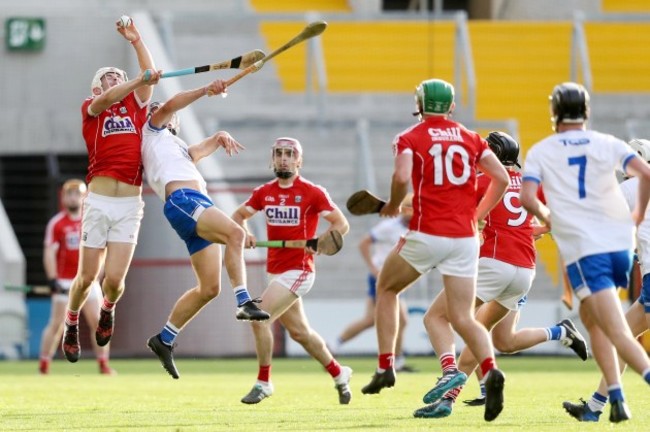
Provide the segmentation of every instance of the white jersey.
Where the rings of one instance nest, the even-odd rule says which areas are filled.
[[[369,233],[373,242],[373,248],[371,260],[374,266],[379,269],[382,267],[388,255],[401,238],[409,229],[404,224],[401,217],[384,220],[373,227]]]
[[[166,127],[157,130],[148,121],[143,129],[142,150],[142,159],[148,184],[161,199],[165,202],[165,186],[172,181],[181,181],[194,180],[199,182],[202,194],[207,195],[206,183],[193,162],[188,152],[188,145],[182,140],[169,132]]]
[[[637,229],[637,252],[642,274],[644,275],[650,272],[650,206],[648,206],[644,219]],[[637,194],[639,182],[638,178],[634,177],[626,180],[619,185],[631,212],[636,206]]]
[[[534,145],[527,154],[523,175],[524,181],[532,180],[543,184],[547,205],[551,210],[552,233],[566,265],[573,263],[584,256],[633,249],[634,225],[628,208],[616,178],[616,168],[625,171],[626,163],[636,156],[633,150],[624,142],[612,136],[593,131],[572,130],[550,136]]]

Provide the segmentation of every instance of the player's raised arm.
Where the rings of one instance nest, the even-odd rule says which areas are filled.
[[[155,70],[155,64],[152,56],[149,50],[141,36],[135,24],[131,18],[127,16],[123,16],[118,20],[116,22],[116,29],[125,39],[131,43],[136,53],[141,73],[147,70]],[[153,88],[149,87],[144,87],[136,89],[136,95],[140,102],[144,104],[148,103],[153,94]]]

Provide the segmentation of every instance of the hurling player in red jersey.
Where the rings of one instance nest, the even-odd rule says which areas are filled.
[[[86,190],[86,185],[82,180],[70,179],[65,182],[61,189],[61,202],[63,209],[50,219],[46,227],[43,256],[43,261],[48,283],[52,291],[50,319],[41,336],[41,343],[39,368],[40,374],[48,374],[51,361],[62,334],[69,289],[77,270],[79,255],[79,247],[81,228],[81,203]],[[90,292],[88,300],[83,310],[87,321],[92,329],[97,326],[98,320],[98,312],[100,308],[101,290],[98,283],[94,282]],[[100,373],[105,374],[115,373],[108,365],[109,346],[100,347],[95,343],[93,347],[98,361]]]
[[[137,240],[144,204],[141,198],[142,170],[141,153],[141,130],[146,120],[146,110],[153,91],[152,85],[158,82],[160,75],[155,69],[153,60],[136,27],[132,22],[126,27],[118,20],[116,29],[135,49],[141,71],[136,79],[128,81],[124,71],[113,67],[99,69],[94,76],[91,86],[92,96],[82,103],[82,130],[89,157],[87,181],[89,194],[84,198],[79,269],[71,287],[65,322],[65,331],[62,346],[67,361],[76,362],[79,358],[81,349],[78,330],[78,314],[86,299],[92,283],[96,280],[103,261],[105,275],[102,286],[104,297],[95,337],[98,344],[103,347],[111,340],[114,326],[114,307],[124,291],[124,280],[131,261]]]
[[[526,296],[531,288],[535,273],[536,252],[534,242],[536,238],[549,231],[547,227],[534,224],[534,218],[519,203],[519,191],[521,187],[521,173],[514,168],[518,166],[519,145],[513,138],[502,132],[491,132],[486,139],[491,149],[508,171],[510,179],[509,186],[501,201],[488,214],[481,234],[484,240],[480,250],[476,298],[477,318],[490,332],[494,327],[493,339],[494,346],[502,352],[513,353],[550,340],[558,340],[575,351],[582,360],[587,360],[587,343],[568,318],[549,328],[530,328],[515,330],[520,308],[526,301]],[[416,417],[440,418],[449,416],[462,386],[448,392],[440,399],[416,411]],[[471,375],[478,363],[466,346],[458,359],[458,369],[467,375]],[[446,314],[447,306],[445,297],[441,295],[436,298],[429,312],[440,321]],[[478,175],[477,199],[483,196],[490,182],[488,176]],[[485,401],[484,397],[468,402],[472,405],[482,405]],[[438,337],[435,330],[439,328],[434,324],[432,338]],[[504,327],[494,328],[503,319]],[[539,189],[540,200],[545,200]],[[486,387],[482,384],[482,393]]]
[[[348,404],[352,398],[349,383],[353,369],[341,365],[334,359],[321,336],[310,327],[303,308],[302,297],[312,288],[315,278],[314,250],[307,247],[303,249],[280,248],[268,250],[267,268],[269,283],[261,298],[261,307],[270,313],[271,317],[268,321],[252,324],[256,345],[259,369],[256,383],[248,394],[240,401],[247,404],[255,404],[272,395],[273,389],[270,376],[273,346],[272,322],[278,319],[296,342],[300,343],[311,356],[324,366],[335,382],[340,404]],[[239,207],[233,215],[233,219],[245,228],[248,233],[246,243],[248,247],[254,247],[256,239],[247,228],[246,220],[259,211],[265,214],[268,240],[290,240],[309,239],[315,237],[318,223],[321,217],[329,223],[327,231],[335,230],[344,235],[349,231],[349,225],[345,217],[324,188],[308,181],[299,175],[303,154],[299,141],[293,138],[283,137],[276,140],[271,149],[272,165],[277,178],[255,189],[246,202]]]
[[[441,359],[444,375],[423,399],[426,404],[436,401],[448,391],[465,383],[467,376],[456,368],[454,353],[454,329],[458,332],[481,363],[481,369],[487,376],[487,400],[484,419],[491,422],[503,409],[503,389],[505,377],[495,366],[494,354],[490,338],[484,327],[475,320],[473,307],[476,290],[479,243],[477,233],[477,219],[482,220],[501,198],[508,185],[508,173],[482,137],[448,118],[454,107],[454,90],[452,85],[440,79],[431,79],[422,82],[416,89],[417,113],[421,117],[421,121],[397,135],[393,143],[395,150],[395,165],[392,180],[390,197],[380,214],[384,217],[395,217],[400,214],[400,205],[412,182],[414,213],[410,223],[410,231],[388,257],[379,275],[377,287],[376,317],[379,352],[378,368],[369,384],[362,389],[363,394],[377,394],[383,387],[392,387],[396,381],[393,362],[398,321],[398,294],[421,276],[436,267],[443,276],[443,291],[449,306],[443,327],[434,330],[440,337],[434,339],[430,309],[425,316],[425,325],[435,351]],[[483,199],[476,205],[476,171],[477,167],[492,180]]]

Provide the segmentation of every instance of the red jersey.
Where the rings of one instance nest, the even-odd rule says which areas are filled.
[[[438,116],[427,118],[396,136],[393,143],[395,155],[410,154],[413,160],[412,183],[414,194],[413,204],[414,212],[409,229],[432,235],[457,238],[476,236],[476,165],[486,152],[490,152],[487,142],[477,133],[466,129],[462,124]]]
[[[73,219],[66,211],[61,211],[51,218],[47,225],[45,235],[44,243],[46,247],[58,244],[57,257],[57,279],[72,279],[76,276],[79,257],[79,250],[81,227],[81,218]]]
[[[88,174],[86,178],[87,184],[96,176],[107,176],[128,184],[139,186],[142,184],[141,131],[146,121],[146,104],[140,104],[135,97],[135,93],[131,92],[121,101],[115,103],[96,117],[88,115],[88,108],[94,98],[87,98],[82,105],[82,132],[87,147],[89,158]]]
[[[282,187],[276,179],[258,187],[254,190],[244,205],[251,211],[263,211],[266,219],[268,240],[293,240],[310,239],[315,237],[319,218],[328,214],[338,208],[325,189],[298,176],[290,187]],[[301,249],[281,248],[269,248],[267,259],[267,273],[278,274],[291,270],[314,271],[314,256]]]
[[[534,244],[532,221],[533,216],[524,209],[520,202],[519,195],[521,187],[521,173],[508,169],[510,179],[509,186],[500,202],[493,208],[485,219],[486,223],[483,232],[484,242],[480,250],[480,257],[492,258],[515,266],[527,268],[535,268],[536,252]],[[479,201],[482,198],[491,180],[488,176],[478,175],[477,197]],[[538,194],[539,199],[545,201],[540,187]]]

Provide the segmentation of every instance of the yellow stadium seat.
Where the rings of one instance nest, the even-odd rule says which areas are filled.
[[[332,12],[352,12],[347,0],[250,0],[251,7],[257,12],[263,13],[266,12],[305,12],[309,11]]]
[[[602,8],[604,12],[615,13],[623,13],[646,12],[650,12],[650,2],[647,0],[602,0]]]
[[[327,31],[321,35],[328,81],[328,92],[411,92],[418,83],[433,76],[453,81],[455,26],[453,22],[378,21],[374,22],[330,22]],[[287,91],[305,91],[306,48],[304,43],[277,57],[276,63],[283,89]],[[304,27],[304,23],[262,22],[261,32],[268,44],[267,50],[274,49],[293,37]]]
[[[650,27],[650,23],[629,22],[621,23],[594,22],[585,24],[585,28],[593,78],[593,92],[650,92],[650,84]]]

